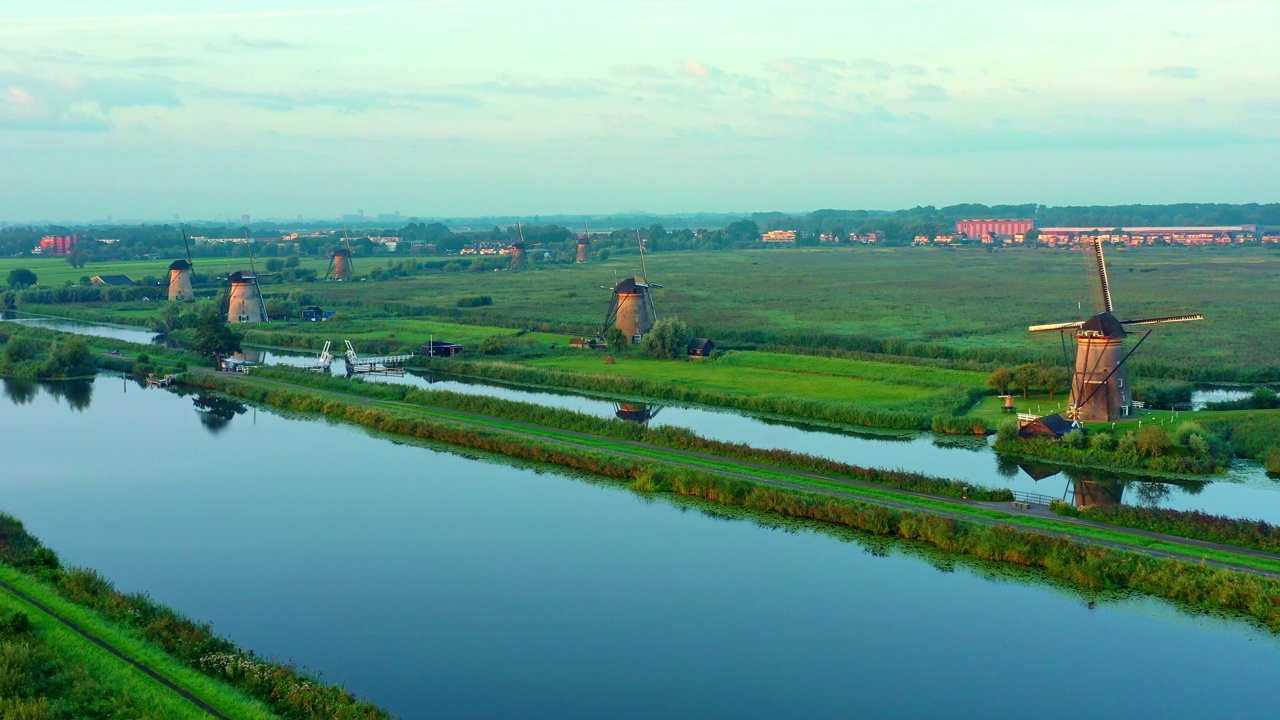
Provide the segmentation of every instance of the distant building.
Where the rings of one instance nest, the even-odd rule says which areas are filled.
[[[772,243],[794,243],[796,240],[796,230],[775,230],[766,232],[761,236],[761,242]]]
[[[1259,239],[1258,226],[1254,224],[1233,226],[1131,226],[1106,228],[1081,226],[1067,227],[1048,227],[1040,229],[1039,243],[1051,246],[1069,246],[1077,244],[1083,236],[1095,238],[1100,242],[1133,246],[1162,244],[1185,245],[1223,245]]]
[[[1004,238],[1021,234],[1024,235],[1034,227],[1034,221],[1023,219],[973,219],[957,221],[956,226],[956,232],[970,239]]]
[[[44,236],[40,241],[38,248],[38,254],[50,256],[64,256],[69,255],[78,244],[79,240],[78,233],[66,236],[60,236],[52,235]]]

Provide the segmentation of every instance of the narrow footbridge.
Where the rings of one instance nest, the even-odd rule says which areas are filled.
[[[404,375],[403,365],[406,361],[412,358],[412,354],[370,357],[360,357],[349,340],[345,340],[345,344],[347,349],[345,354],[348,374],[377,374]]]

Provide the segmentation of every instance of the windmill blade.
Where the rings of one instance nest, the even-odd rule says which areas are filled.
[[[1107,312],[1114,312],[1114,309],[1102,244],[1097,238],[1086,238],[1082,243],[1086,258],[1086,263],[1092,274],[1096,276],[1100,292],[1101,308]]]
[[[1061,330],[1071,328],[1080,328],[1084,323],[1084,321],[1073,321],[1075,322],[1054,323],[1050,324],[1034,325],[1029,327],[1029,332],[1041,332]]]
[[[1197,321],[1205,319],[1203,314],[1190,314],[1186,315],[1171,316],[1120,321],[1124,325],[1146,325],[1166,323]]]
[[[349,254],[352,253],[351,245],[350,245],[348,232],[345,224],[343,228],[344,232],[344,245]]]
[[[615,292],[611,299],[610,305],[598,336],[602,339],[605,334],[613,325],[616,320],[617,313],[619,309],[619,303],[618,296]]]
[[[180,228],[184,244],[187,260],[189,265],[193,270],[192,258],[188,238],[185,232],[185,228]]]
[[[644,255],[644,246],[640,236],[640,232],[637,228],[636,233],[640,256],[640,260],[642,268],[642,277],[646,285],[648,285],[647,272]]]
[[[517,220],[517,225],[519,241],[522,245],[524,242],[524,240],[521,223]]]
[[[329,265],[323,280],[327,281],[330,277],[334,268],[335,258],[331,256]]]
[[[255,279],[255,285],[257,276],[256,268],[254,262],[253,245],[252,238],[247,238],[247,243],[246,243],[248,250],[251,269]]]

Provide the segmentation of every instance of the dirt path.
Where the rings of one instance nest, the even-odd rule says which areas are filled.
[[[211,716],[220,720],[232,720],[230,718],[209,705],[189,691],[183,688],[161,675],[149,666],[134,659],[115,647],[21,591],[4,581],[0,581],[0,587],[27,603],[86,639],[137,669],[192,703],[197,707]]]
[[[491,429],[495,423],[528,429],[531,433],[502,427],[503,432],[544,442],[552,442],[577,449],[602,452],[598,447],[540,435],[549,431],[555,434],[719,463],[730,463],[743,468],[788,474],[846,486],[863,488],[963,506],[992,510],[1026,518],[1048,518],[1062,523],[1208,550],[1233,553],[1280,562],[1280,555],[1267,552],[1054,515],[1044,508],[1033,505],[1028,509],[1015,508],[1011,504],[969,501],[889,487],[838,476],[827,475],[705,453],[569,430],[495,416],[428,405],[378,399],[332,390],[316,388],[280,380],[257,377],[253,381],[304,392],[315,392],[346,400],[358,405],[384,404],[436,415],[439,419]],[[1004,524],[1000,520],[981,518],[959,512],[950,512],[851,493],[777,480],[748,473],[690,465],[691,468],[768,485],[846,498],[901,510],[920,512],[989,525]],[[1211,566],[1280,579],[1280,572],[1267,571],[1227,562],[1202,559],[1186,554],[1159,550],[1127,543],[1090,538],[1070,533],[1018,525],[1019,530],[1158,557],[1198,562]],[[648,462],[671,462],[639,454],[608,450],[611,454]],[[235,374],[216,373],[225,377],[242,377]]]

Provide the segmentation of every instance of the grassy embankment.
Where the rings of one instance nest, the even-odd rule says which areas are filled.
[[[92,570],[62,567],[55,554],[30,535],[18,520],[0,512],[0,580],[137,661],[220,712],[235,718],[343,718],[373,720],[388,716],[375,707],[295,669],[245,653],[230,642],[213,634],[209,626],[189,619],[141,594],[124,595]],[[49,668],[63,667],[69,674],[63,680],[27,689],[30,701],[38,704],[42,694],[49,705],[75,702],[84,685],[76,674],[88,671],[98,681],[110,680],[109,686],[122,694],[118,707],[107,699],[90,714],[79,711],[61,715],[22,715],[17,717],[198,717],[177,706],[173,713],[128,714],[134,689],[139,698],[153,704],[170,704],[166,694],[181,697],[120,658],[56,622],[55,618],[5,589],[0,589],[1,604],[21,612],[48,646],[43,660]]]
[[[255,377],[236,381],[208,376],[190,379],[195,383],[277,405],[279,398],[271,393],[270,381],[277,380],[322,391],[320,397],[336,400],[322,411],[347,415],[350,411],[338,403],[351,401],[350,396],[380,401],[394,413],[404,412],[403,403],[436,420],[510,431],[537,439],[569,444],[721,472],[743,474],[826,490],[850,492],[881,501],[904,502],[935,511],[969,513],[986,520],[998,519],[1039,529],[1070,532],[1093,539],[1138,544],[1151,549],[1186,554],[1188,549],[1171,543],[1109,533],[1104,529],[1071,526],[1064,529],[1060,523],[965,506],[957,507],[927,498],[901,496],[896,490],[953,498],[968,497],[975,500],[1007,500],[1012,498],[1007,489],[975,487],[962,482],[899,471],[871,469],[780,450],[763,450],[740,444],[708,440],[685,429],[665,427],[654,428],[526,403],[390,384],[375,384],[318,375],[290,368],[262,368]],[[433,439],[466,445],[475,440],[470,434],[450,432]],[[618,444],[618,440],[662,446],[675,452]],[[521,451],[508,442],[499,452],[524,458]],[[852,487],[841,479],[870,484],[881,487]],[[693,457],[678,450],[712,454],[715,458]],[[1171,533],[1176,536],[1204,539],[1199,534]],[[366,425],[364,414],[348,418]],[[295,396],[286,402],[296,404],[303,401]],[[1198,548],[1190,554],[1206,558]],[[1236,545],[1229,536],[1220,541]]]
[[[986,422],[964,414],[985,391],[980,373],[933,369],[898,364],[756,352],[732,351],[712,360],[651,360],[630,355],[614,356],[615,364],[606,364],[603,352],[570,351],[517,362],[478,361],[466,358],[433,360],[431,367],[448,372],[525,384],[577,389],[601,393],[720,406],[759,413],[839,424],[969,434],[986,431]]]
[[[949,501],[940,497],[906,494],[887,486],[861,486],[835,475],[821,477],[773,464],[763,467],[750,461],[729,457],[692,457],[675,449],[637,447],[609,437],[580,435],[553,427],[532,427],[500,417],[469,417],[465,413],[383,399],[395,386],[354,386],[359,401],[336,390],[281,386],[269,378],[205,376],[190,379],[195,384],[278,407],[322,414],[380,430],[541,462],[547,462],[615,477],[635,479],[647,469],[675,466],[679,469],[786,483],[795,486],[847,494],[873,501],[900,504],[926,511],[965,515],[975,519],[996,520],[1021,527],[1072,534],[1083,538],[1128,544],[1198,559],[1204,558],[1269,570],[1280,570],[1280,562],[1183,545],[1175,541],[1139,537],[1106,529],[1069,524],[1046,518],[1018,516],[980,506]],[[319,381],[315,384],[338,383],[342,380]]]
[[[842,525],[877,534],[920,540],[949,551],[1037,568],[1050,575],[1089,588],[1125,588],[1208,609],[1240,613],[1280,632],[1280,583],[1273,579],[1087,544],[1036,530],[1135,546],[1273,571],[1280,570],[1280,563],[1227,551],[1200,549],[1175,542],[1138,537],[1106,529],[1074,525],[1047,518],[1018,517],[986,508],[815,479],[784,470],[764,470],[723,458],[691,463],[688,457],[660,450],[645,452],[601,438],[589,445],[556,432],[530,433],[527,427],[508,428],[501,422],[481,423],[454,418],[445,413],[375,401],[355,402],[321,390],[281,387],[266,379],[203,376],[197,382],[250,400],[359,424],[370,429],[577,469],[628,482],[637,490],[699,497],[719,503]],[[761,480],[785,481],[794,487],[771,486]],[[900,503],[901,507],[885,507],[882,502]]]
[[[74,718],[78,719],[132,717],[208,719],[209,714],[189,700],[78,633],[25,600],[0,587],[0,718]],[[280,718],[263,704],[248,697],[241,692],[181,664],[128,629],[120,627],[93,612],[74,605],[34,579],[0,563],[0,579],[190,693],[228,717],[252,719]]]

